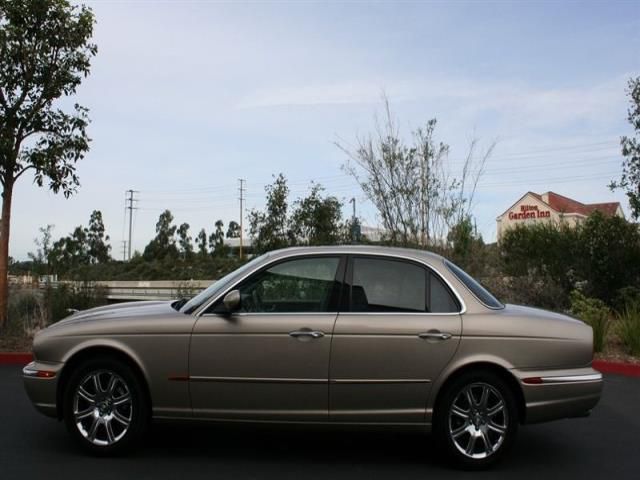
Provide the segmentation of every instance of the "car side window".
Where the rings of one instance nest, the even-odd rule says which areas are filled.
[[[431,313],[459,313],[461,309],[459,302],[455,298],[448,287],[444,283],[435,273],[429,271],[429,296],[427,304]]]
[[[238,289],[241,295],[240,312],[251,313],[291,313],[328,312],[332,296],[336,294],[338,285],[335,279],[340,261],[339,257],[316,257],[290,260],[279,263],[254,275],[241,284]]]
[[[354,257],[352,263],[352,275],[350,312],[427,312],[426,297],[426,270],[418,265],[402,261],[374,258],[368,258]]]

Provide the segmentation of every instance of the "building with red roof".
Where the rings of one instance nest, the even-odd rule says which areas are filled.
[[[611,202],[586,204],[551,191],[541,194],[529,191],[524,195],[501,215],[497,217],[497,235],[498,241],[507,229],[523,224],[532,224],[542,222],[553,222],[557,223],[564,222],[571,226],[575,226],[586,219],[589,215],[595,211],[601,212],[605,215],[612,216],[616,215],[624,218],[624,213],[619,202]]]

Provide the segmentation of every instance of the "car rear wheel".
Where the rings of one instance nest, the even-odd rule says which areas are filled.
[[[89,360],[81,364],[71,375],[64,396],[64,418],[68,429],[74,438],[86,449],[98,455],[112,455],[124,452],[134,446],[146,430],[148,422],[148,407],[142,386],[133,370],[125,363],[113,358],[104,357]]]
[[[516,402],[512,391],[503,379],[492,372],[467,372],[446,386],[436,410],[436,417],[434,421],[434,431],[437,437],[438,444],[455,464],[464,468],[477,469],[487,468],[497,462],[511,446],[516,436],[518,425],[518,415]]]

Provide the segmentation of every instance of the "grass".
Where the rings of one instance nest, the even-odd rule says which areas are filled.
[[[573,290],[570,295],[571,301],[571,312],[580,319],[592,327],[593,331],[593,340],[595,352],[603,352],[607,344],[608,336],[611,324],[610,317],[611,312],[604,302],[598,299],[586,297],[578,290]]]
[[[628,303],[618,317],[616,332],[628,353],[634,356],[640,356],[640,302],[639,301]]]

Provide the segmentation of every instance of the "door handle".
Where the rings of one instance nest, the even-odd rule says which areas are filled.
[[[451,333],[435,332],[424,332],[426,333],[422,333],[418,334],[418,337],[422,339],[441,340],[448,340],[453,337]]]
[[[290,332],[289,333],[290,336],[295,338],[306,337],[316,339],[324,337],[325,333],[321,331],[317,331],[302,329],[304,330],[298,330]]]

